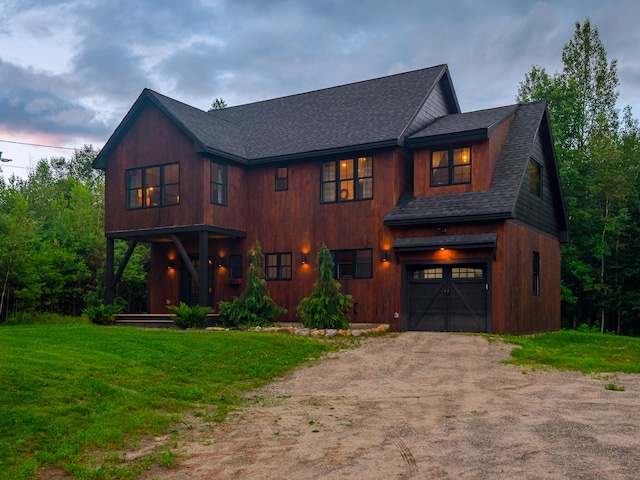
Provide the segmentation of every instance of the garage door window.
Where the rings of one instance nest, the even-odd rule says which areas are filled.
[[[419,280],[422,279],[443,279],[443,268],[439,267],[434,268],[427,268],[419,270],[414,271],[412,275],[413,279]]]
[[[452,267],[452,279],[483,279],[485,276],[483,268],[463,267]]]

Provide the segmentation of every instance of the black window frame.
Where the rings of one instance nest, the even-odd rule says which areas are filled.
[[[125,170],[125,210],[133,210],[174,206],[180,204],[180,162],[168,162],[170,163],[158,164],[142,167],[133,168]],[[167,183],[165,171],[167,168],[177,166],[177,182],[173,182]],[[150,171],[154,169],[158,169],[158,183],[153,185],[149,184]],[[152,203],[149,190],[159,189],[159,201]],[[135,187],[131,188],[131,176],[135,171],[139,177],[140,181],[136,183]],[[133,207],[131,203],[131,194],[135,192],[135,198],[140,198],[140,203],[136,202]],[[177,191],[170,195],[168,193],[168,187],[174,187],[177,186]],[[176,201],[169,201],[169,198],[174,198]]]
[[[276,252],[274,253],[268,253],[264,255],[264,269],[265,279],[269,281],[276,280],[291,280],[293,267],[292,260],[292,252]],[[271,264],[271,259],[275,259],[275,264]]]
[[[228,206],[228,169],[226,164],[220,162],[212,161],[210,163],[210,203],[215,205],[224,206]],[[221,169],[223,179],[220,181],[214,180],[214,166]],[[222,198],[220,199],[219,191],[222,191]],[[214,200],[214,191],[216,193],[216,197]]]
[[[275,168],[275,191],[284,191],[288,190],[288,166],[280,166]]]
[[[360,155],[349,158],[344,158],[322,162],[320,170],[320,203],[326,204],[359,201],[372,200],[374,196],[374,157],[371,155]],[[353,162],[352,172],[351,176],[341,175],[341,162],[349,162]],[[325,174],[328,166],[333,167],[333,178],[327,178]],[[370,168],[361,167],[360,161],[361,159],[370,161]],[[352,194],[351,196],[348,187],[352,183]],[[346,192],[346,196],[342,197],[344,192]]]
[[[241,254],[231,254],[229,257],[229,279],[241,279],[243,276],[243,267],[242,263],[243,263]]]
[[[543,166],[531,157],[529,164],[529,189],[530,193],[540,198],[544,197],[543,196]],[[534,178],[537,178],[537,183],[535,183]]]
[[[334,277],[339,280],[350,279],[369,279],[373,278],[373,248],[360,248],[358,249],[338,249],[330,251],[334,265],[333,271]],[[367,261],[362,261],[362,254],[366,254],[368,257]],[[351,255],[351,259],[349,262],[349,255]]]
[[[534,296],[540,296],[540,253],[537,251],[533,251],[532,260],[532,292]]]
[[[472,147],[469,145],[465,146],[459,146],[436,150],[432,150],[430,156],[430,186],[435,187],[470,184],[472,181]],[[455,164],[455,152],[459,150],[464,150],[468,150],[469,157],[467,163]],[[447,152],[447,164],[444,166],[438,166],[434,167],[434,154],[443,152]],[[460,181],[456,181],[456,172],[460,169],[468,169],[468,180],[465,174],[465,180]],[[441,172],[439,171],[446,172],[446,183],[440,181],[436,181],[436,172]]]

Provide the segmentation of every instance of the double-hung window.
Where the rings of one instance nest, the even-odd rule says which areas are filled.
[[[275,191],[284,191],[288,190],[288,167],[277,167],[275,171]]]
[[[431,186],[442,186],[458,184],[465,184],[471,182],[471,147],[465,147],[463,148],[453,148],[437,151],[433,151],[431,155]]]
[[[359,158],[345,159],[334,161],[323,162],[321,176],[321,202],[326,203],[343,202],[347,201],[364,200],[373,198],[373,157],[357,157]]]
[[[265,276],[267,280],[290,280],[292,276],[292,255],[290,251],[285,253],[273,253],[265,254]]]
[[[227,192],[228,188],[227,177],[227,165],[215,162],[211,162],[210,173],[210,200],[212,204],[227,206]]]
[[[180,198],[180,186],[179,163],[171,163],[141,168],[126,170],[126,209],[132,209],[146,208],[175,205],[178,205]]]
[[[338,279],[355,279],[372,278],[372,249],[349,249],[345,250],[331,250],[334,263],[334,276]]]

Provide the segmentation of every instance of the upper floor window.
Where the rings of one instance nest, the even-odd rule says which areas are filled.
[[[126,208],[131,209],[146,208],[175,205],[179,204],[180,194],[179,163],[171,163],[141,168],[132,169],[126,170]]]
[[[275,171],[275,191],[283,191],[288,190],[288,167],[277,167]]]
[[[431,152],[431,186],[441,186],[470,183],[471,181],[471,147],[463,147]]]
[[[355,159],[346,159],[335,161],[323,162],[322,166],[321,181],[321,203],[327,203],[371,199],[373,197],[373,157],[359,157]]]
[[[351,279],[372,278],[372,249],[349,249],[347,250],[332,250],[331,253],[334,261],[335,277],[338,279]]]
[[[292,276],[292,254],[289,252],[285,253],[275,253],[265,254],[265,276],[267,280],[289,280]]]
[[[530,192],[538,197],[542,197],[542,185],[543,187],[542,178],[542,166],[532,159],[530,159],[529,166],[529,184]]]
[[[210,200],[213,204],[225,206],[227,205],[227,165],[214,162],[211,162],[210,173],[211,184],[210,193]]]

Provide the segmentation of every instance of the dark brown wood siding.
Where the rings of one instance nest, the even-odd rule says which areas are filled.
[[[560,246],[558,240],[548,235],[539,233],[513,221],[507,221],[505,225],[504,238],[504,297],[505,325],[503,330],[495,333],[525,334],[558,330],[560,326]],[[533,251],[540,253],[540,295],[533,295]]]

